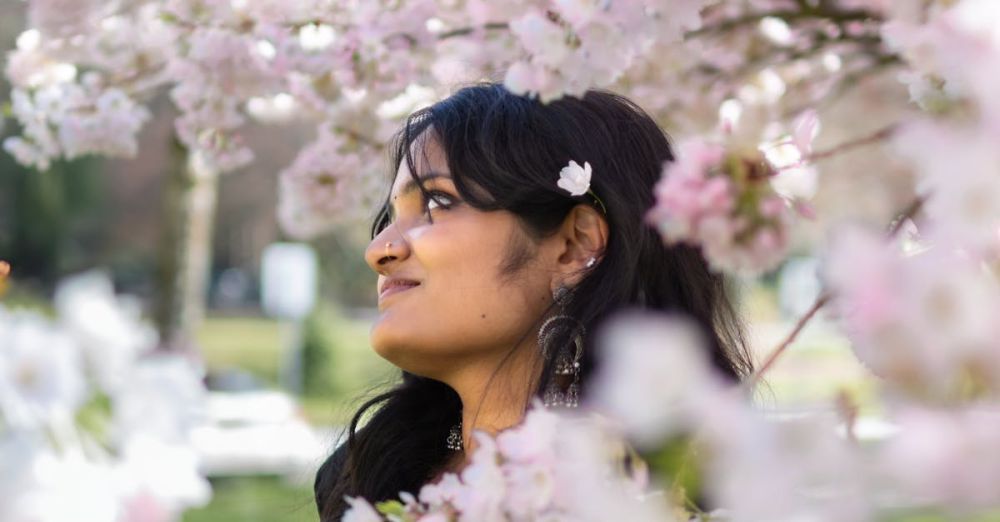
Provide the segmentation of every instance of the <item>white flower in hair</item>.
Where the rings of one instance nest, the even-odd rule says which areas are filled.
[[[571,160],[568,165],[560,171],[560,177],[557,183],[558,187],[562,188],[574,196],[579,196],[588,192],[590,183],[592,170],[589,162],[585,162],[583,168],[576,162]]]

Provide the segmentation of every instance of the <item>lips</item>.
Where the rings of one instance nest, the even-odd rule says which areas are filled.
[[[419,285],[419,282],[403,279],[393,279],[387,281],[382,287],[379,296],[380,300],[390,295],[405,291]]]

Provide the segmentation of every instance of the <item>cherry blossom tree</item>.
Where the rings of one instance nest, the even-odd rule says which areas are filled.
[[[646,220],[670,243],[696,244],[717,271],[751,277],[774,270],[794,248],[822,256],[824,291],[783,342],[765,359],[747,387],[762,377],[821,308],[835,312],[857,355],[884,382],[883,404],[902,431],[882,447],[868,448],[852,438],[853,407],[841,400],[841,419],[774,423],[717,382],[694,356],[653,349],[664,338],[697,354],[698,344],[679,322],[643,319],[605,340],[623,359],[607,365],[607,383],[648,382],[650,386],[602,387],[589,407],[610,416],[653,464],[653,484],[669,493],[675,508],[629,504],[616,493],[573,497],[623,519],[643,519],[686,506],[676,455],[696,455],[705,493],[734,520],[801,518],[867,520],[922,508],[946,517],[998,508],[994,456],[978,449],[996,437],[1000,380],[1000,261],[1000,3],[990,0],[452,0],[29,0],[29,25],[8,57],[5,73],[13,86],[9,109],[20,130],[3,148],[24,164],[45,169],[53,159],[87,154],[134,155],[137,133],[152,116],[146,105],[154,95],[167,90],[180,113],[174,124],[194,170],[213,177],[251,163],[255,154],[240,134],[250,122],[301,120],[316,125],[316,137],[282,173],[279,218],[288,234],[305,237],[322,233],[352,211],[352,203],[368,204],[384,144],[403,116],[462,82],[484,78],[501,79],[510,91],[548,101],[606,87],[633,97],[677,138],[678,161],[665,166]],[[561,501],[529,495],[518,481],[517,448],[482,440],[483,459],[473,472],[378,509],[354,499],[353,520],[378,520],[384,515],[446,521],[460,512],[483,514],[478,520],[518,519]],[[678,370],[676,382],[696,384],[655,394],[644,393]],[[570,484],[558,491],[600,491],[541,471],[535,476]],[[876,202],[871,213],[849,214],[866,197]],[[532,429],[548,430],[544,416],[532,416]],[[846,436],[831,436],[838,421]],[[772,491],[792,492],[782,501]],[[885,197],[864,196],[863,187]]]

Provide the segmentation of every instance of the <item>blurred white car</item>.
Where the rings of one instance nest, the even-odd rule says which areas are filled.
[[[292,396],[284,392],[265,388],[255,377],[242,372],[235,371],[209,375],[207,380],[208,392],[205,423],[192,432],[193,444],[201,459],[201,471],[208,476],[257,475],[282,475],[297,481],[310,480],[328,449],[317,432],[307,423],[300,407]]]

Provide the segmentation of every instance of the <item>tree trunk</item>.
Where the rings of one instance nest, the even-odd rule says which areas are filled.
[[[203,319],[211,264],[213,226],[218,186],[218,173],[199,166],[183,145],[174,140],[171,167],[166,187],[163,221],[164,236],[160,244],[158,286],[157,291],[155,320],[160,336],[160,349],[198,353],[194,333]]]

